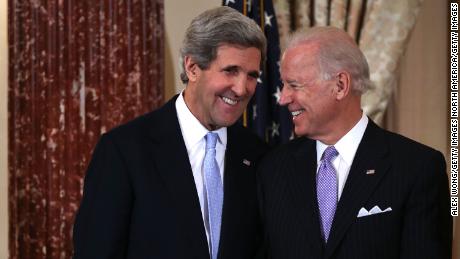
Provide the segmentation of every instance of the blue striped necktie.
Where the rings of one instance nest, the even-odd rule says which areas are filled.
[[[203,164],[204,172],[204,177],[207,199],[208,217],[210,241],[210,247],[211,259],[217,259],[220,239],[221,224],[223,201],[223,188],[218,165],[216,159],[216,151],[217,133],[209,132],[206,136],[206,150]]]

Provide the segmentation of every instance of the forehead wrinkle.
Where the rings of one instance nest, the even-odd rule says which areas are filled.
[[[242,52],[247,52],[249,50],[256,50],[258,54],[259,61],[260,61],[261,55],[260,51],[257,48],[253,47],[242,47],[238,45],[230,45],[226,44],[224,45],[223,45],[218,48],[216,57],[213,62],[218,61],[223,65],[228,66],[237,66],[241,67],[241,64],[252,64],[252,63],[249,56],[245,55],[249,53],[244,53]],[[238,61],[240,65],[236,64],[226,64],[224,63],[228,61],[225,56],[229,56],[230,54],[228,52],[232,51],[236,49],[240,51],[234,51],[236,53],[233,53],[230,57],[231,61],[230,62],[234,62],[234,60]],[[260,62],[254,62],[257,63],[257,67],[259,67]]]
[[[250,70],[252,69],[246,70],[243,66],[237,65],[225,65],[221,68],[224,69],[234,69],[242,71],[248,74],[250,74],[254,73],[259,74],[259,70]]]

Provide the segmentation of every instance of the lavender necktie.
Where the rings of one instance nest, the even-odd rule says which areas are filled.
[[[337,180],[336,171],[332,164],[332,161],[338,154],[337,150],[332,146],[327,147],[322,156],[321,163],[317,175],[317,197],[319,208],[321,223],[321,227],[324,240],[327,243],[335,212],[337,204]]]
[[[223,188],[218,165],[216,159],[216,143],[218,135],[210,131],[206,136],[206,149],[203,163],[204,177],[207,199],[208,217],[209,227],[211,259],[217,259],[220,238],[221,224],[223,200]]]

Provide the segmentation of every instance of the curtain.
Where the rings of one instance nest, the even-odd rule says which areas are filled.
[[[282,48],[284,49],[287,37],[292,31],[303,28],[329,25],[344,29],[355,39],[368,61],[371,73],[371,79],[376,86],[364,95],[362,101],[362,106],[366,114],[380,125],[391,95],[396,87],[396,74],[399,61],[404,52],[407,42],[423,0],[388,1],[384,0],[274,0],[279,26]]]
[[[102,1],[78,0],[55,1],[47,0],[26,1],[8,0],[9,70],[9,128],[9,219],[10,231],[9,242],[10,258],[72,258],[72,228],[75,214],[81,198],[84,174],[93,148],[100,135],[116,125],[160,106],[164,100],[164,52],[163,0],[106,0]]]

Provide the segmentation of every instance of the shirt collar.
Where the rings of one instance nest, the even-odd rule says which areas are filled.
[[[209,131],[200,122],[191,112],[187,106],[183,97],[183,90],[179,95],[175,103],[179,122],[186,147],[189,149],[191,148],[201,141]],[[223,127],[216,130],[212,131],[218,134],[218,143],[219,143],[226,147],[227,141],[227,127]]]
[[[366,129],[368,122],[367,116],[363,113],[361,118],[354,127],[337,142],[334,146],[339,154],[346,163],[347,163],[350,167],[352,163],[357,150]],[[329,146],[319,141],[316,141],[317,159],[318,165],[319,165],[324,150]]]

